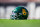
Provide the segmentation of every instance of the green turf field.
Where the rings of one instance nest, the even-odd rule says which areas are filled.
[[[40,27],[40,20],[14,20],[4,19],[0,19],[0,27]]]

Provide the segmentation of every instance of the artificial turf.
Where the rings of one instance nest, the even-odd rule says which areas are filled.
[[[34,19],[26,20],[16,20],[4,19],[0,19],[0,27],[40,27],[40,20],[35,20],[37,19],[33,20]]]

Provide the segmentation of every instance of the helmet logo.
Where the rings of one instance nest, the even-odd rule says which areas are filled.
[[[25,9],[22,9],[23,16],[24,15],[26,15],[27,14]]]

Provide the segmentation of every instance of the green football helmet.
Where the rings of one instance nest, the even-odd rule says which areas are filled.
[[[28,15],[28,10],[25,8],[20,6],[18,7],[17,7],[13,10],[11,15],[11,19],[27,19]]]

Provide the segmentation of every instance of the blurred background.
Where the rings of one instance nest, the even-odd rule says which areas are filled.
[[[10,19],[10,14],[11,16],[12,10],[13,10],[18,6],[23,6],[24,7],[28,10],[29,14],[28,19],[40,19],[40,0],[0,0],[0,19]]]

